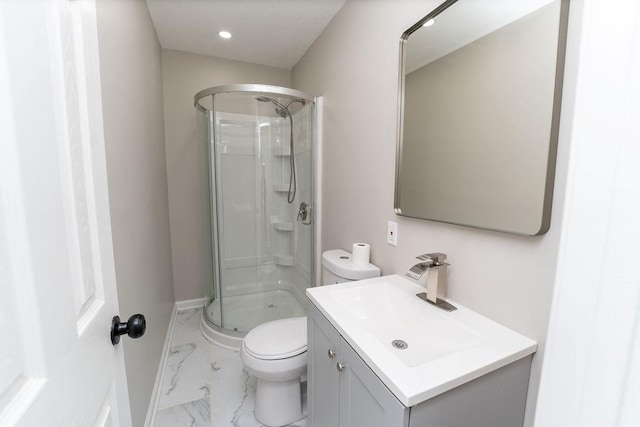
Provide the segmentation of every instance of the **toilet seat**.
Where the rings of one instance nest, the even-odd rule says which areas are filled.
[[[301,354],[307,351],[307,317],[299,317],[278,320],[265,323],[255,328],[248,333],[243,342],[243,348],[247,354],[255,358],[263,360],[273,360],[290,358]]]

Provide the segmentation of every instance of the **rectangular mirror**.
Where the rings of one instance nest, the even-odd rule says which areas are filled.
[[[448,0],[406,31],[401,38],[398,137],[396,169],[395,212],[400,215],[525,235],[544,234],[549,229],[556,155],[568,8],[568,0]]]

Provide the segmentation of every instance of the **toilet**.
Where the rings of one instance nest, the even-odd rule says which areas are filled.
[[[298,317],[278,320],[262,324],[251,330],[244,339],[240,351],[240,357],[248,372],[257,378],[255,417],[262,424],[272,427],[287,425],[305,417],[303,410],[301,390],[301,377],[306,376],[307,360],[307,317]],[[379,268],[372,264],[362,266],[353,263],[349,252],[337,249],[324,252],[322,256],[322,285],[334,284],[381,276]]]

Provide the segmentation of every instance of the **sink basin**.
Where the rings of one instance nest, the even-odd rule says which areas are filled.
[[[409,407],[484,375],[534,353],[537,345],[534,341],[515,332],[449,299],[446,300],[458,309],[448,313],[416,297],[417,293],[424,292],[424,288],[404,276],[391,275],[365,280],[306,289],[308,298],[330,322],[391,391],[405,406]]]
[[[398,287],[389,281],[380,281],[373,283],[366,283],[347,289],[336,287],[330,291],[329,295],[370,334],[374,337],[397,358],[409,367],[417,366],[463,350],[478,344],[485,339],[479,334],[439,309],[426,308],[427,303],[412,295],[397,291]],[[402,344],[392,345],[399,340],[406,343],[406,347]]]

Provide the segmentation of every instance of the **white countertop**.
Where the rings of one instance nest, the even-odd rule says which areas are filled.
[[[426,289],[400,274],[353,282],[310,288],[306,291],[309,298],[405,407],[410,407],[534,353],[537,347],[536,342],[468,309],[454,301],[446,299],[458,309],[450,313],[433,306],[415,296]],[[409,345],[408,350],[398,350],[391,346],[392,337],[405,340]]]

